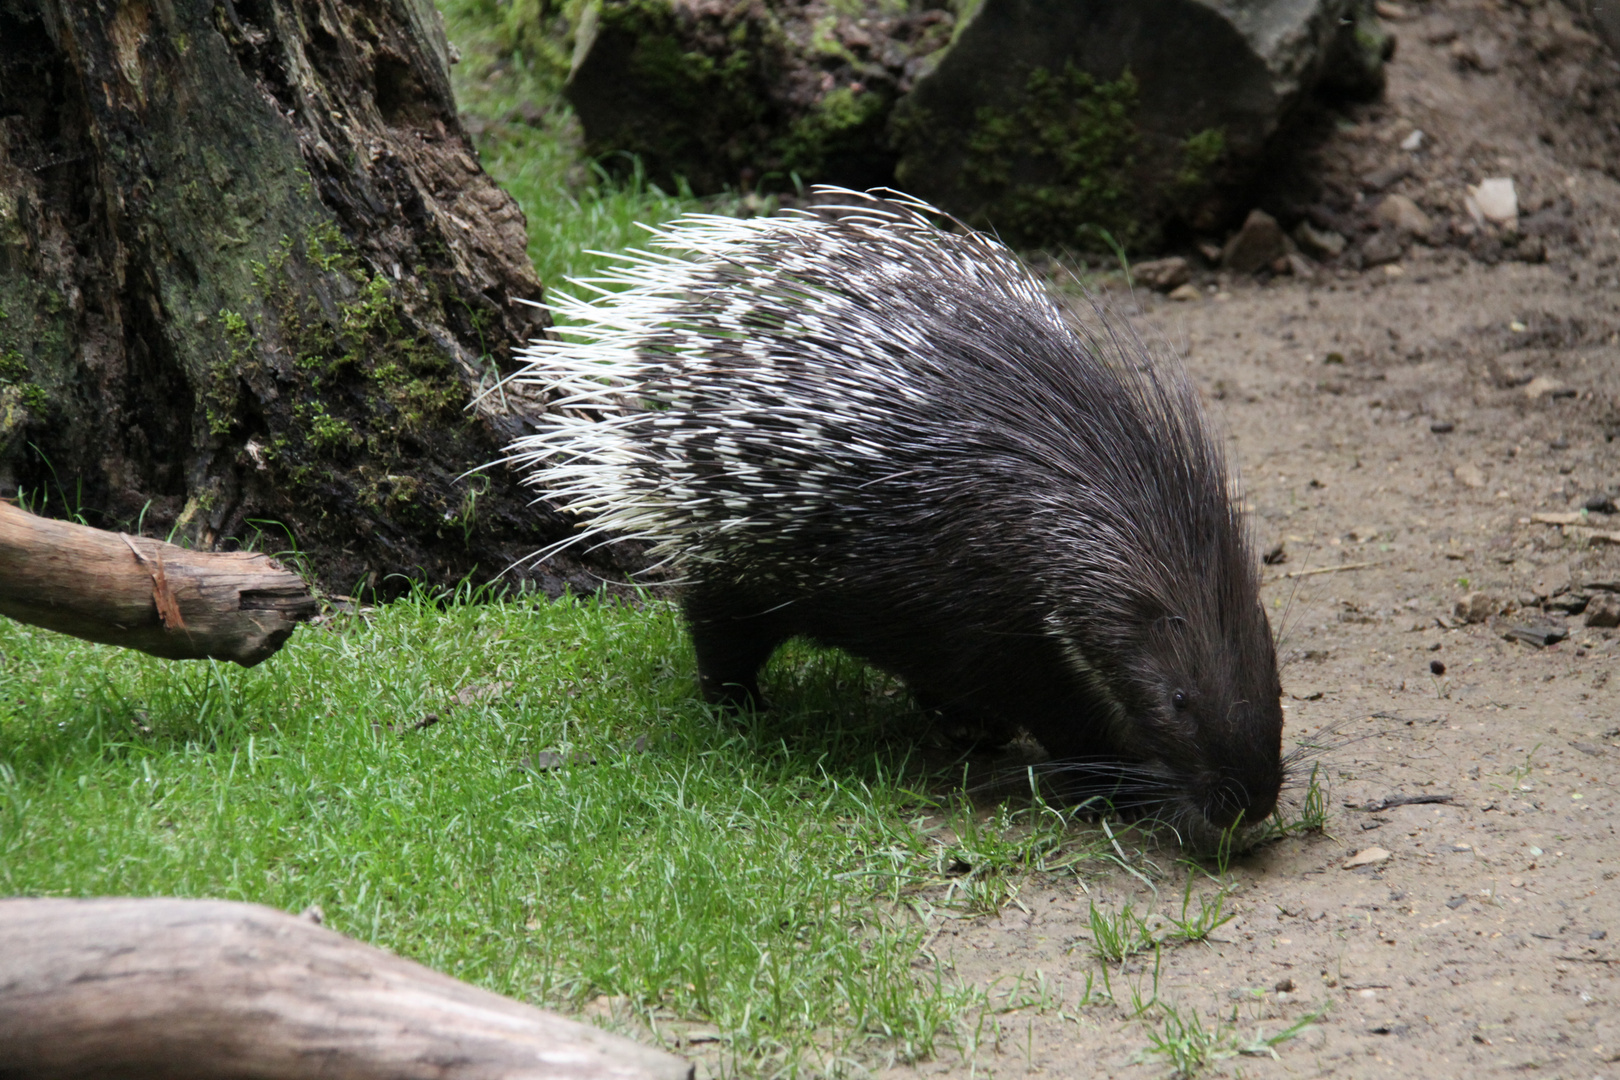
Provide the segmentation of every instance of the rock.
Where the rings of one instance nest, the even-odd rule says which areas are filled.
[[[1529,263],[1541,263],[1546,261],[1547,252],[1545,242],[1539,237],[1523,237],[1511,250],[1512,257],[1519,261]]]
[[[1454,41],[1450,48],[1451,55],[1459,68],[1471,69],[1484,73],[1493,73],[1500,69],[1502,61],[1501,47],[1491,38],[1478,38]]]
[[[1582,509],[1593,513],[1612,514],[1617,513],[1617,504],[1613,495],[1601,493],[1589,497],[1582,502]]]
[[[1181,285],[1171,291],[1168,295],[1169,299],[1180,302],[1199,300],[1203,295],[1197,287],[1189,283]]]
[[[1516,641],[1537,648],[1543,648],[1567,639],[1569,631],[1559,626],[1548,624],[1515,625],[1502,634],[1503,640]]]
[[[1405,245],[1399,234],[1391,229],[1383,229],[1369,237],[1362,246],[1361,253],[1364,267],[1374,267],[1399,261],[1405,252]]]
[[[1565,0],[1568,5],[1582,13],[1600,37],[1616,55],[1620,55],[1620,7],[1605,0]]]
[[[1319,265],[1300,253],[1290,253],[1285,259],[1288,272],[1297,277],[1307,280],[1314,280],[1317,276],[1320,269]]]
[[[1405,151],[1415,152],[1421,149],[1424,144],[1426,137],[1425,133],[1419,129],[1415,129],[1400,142],[1400,148]]]
[[[1593,592],[1585,608],[1584,625],[1596,628],[1611,628],[1620,627],[1620,595],[1610,592]]]
[[[1355,854],[1345,861],[1342,868],[1348,870],[1384,863],[1392,857],[1389,851],[1380,847],[1370,847]]]
[[[1481,623],[1501,612],[1503,605],[1501,598],[1490,593],[1475,591],[1467,594],[1456,601],[1453,611],[1454,616],[1466,623]]]
[[[1407,161],[1397,161],[1362,175],[1361,182],[1363,188],[1371,192],[1381,192],[1411,174],[1411,164]]]
[[[1301,220],[1295,228],[1293,238],[1304,253],[1319,260],[1328,260],[1336,257],[1344,251],[1347,241],[1343,235],[1330,229],[1317,229],[1310,222]]]
[[[624,167],[626,150],[638,156],[652,179],[667,188],[679,175],[699,194],[748,185],[757,176],[798,174],[803,180],[833,180],[855,188],[893,182],[894,153],[887,145],[887,125],[894,103],[911,88],[915,72],[950,41],[953,18],[947,11],[895,11],[880,0],[855,0],[839,7],[765,3],[719,4],[701,0],[604,0],[588,5],[576,33],[575,62],[564,91],[583,125],[587,152],[611,167]]]
[[[1433,229],[1433,221],[1413,200],[1403,195],[1393,194],[1383,199],[1374,212],[1375,219],[1408,236],[1427,237]]]
[[[1506,229],[1513,229],[1517,227],[1518,205],[1514,181],[1510,178],[1490,178],[1466,187],[1465,207],[1477,225],[1493,224]]]
[[[1564,386],[1560,381],[1549,376],[1536,376],[1523,386],[1523,393],[1531,400],[1536,400],[1544,396],[1563,397]]]
[[[1554,564],[1542,569],[1534,581],[1532,587],[1536,600],[1542,601],[1569,591],[1572,584],[1572,576],[1567,564]]]
[[[983,0],[968,9],[948,50],[920,72],[913,91],[896,106],[889,129],[897,155],[895,184],[977,225],[989,224],[1013,243],[1096,244],[1098,226],[1125,242],[1152,243],[1168,220],[1180,219],[1200,233],[1212,230],[1239,208],[1230,201],[1255,180],[1270,143],[1317,89],[1366,98],[1379,94],[1391,39],[1378,23],[1370,0],[1247,0],[1240,4],[1187,0]]]
[[[1242,228],[1227,241],[1222,253],[1222,267],[1237,273],[1255,273],[1287,253],[1287,237],[1275,219],[1263,211],[1257,209],[1250,212]]]
[[[1184,257],[1175,256],[1133,264],[1131,268],[1131,275],[1134,281],[1160,292],[1169,292],[1189,282],[1192,268]]]
[[[1482,469],[1478,466],[1471,463],[1462,463],[1453,468],[1453,477],[1464,486],[1473,489],[1479,489],[1484,487],[1486,483],[1486,478]]]

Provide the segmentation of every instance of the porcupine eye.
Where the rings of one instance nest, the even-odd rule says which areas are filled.
[[[1185,691],[1178,689],[1172,693],[1172,703],[1178,711],[1185,710],[1189,704],[1189,697]]]

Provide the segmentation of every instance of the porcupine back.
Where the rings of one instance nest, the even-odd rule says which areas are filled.
[[[796,634],[848,650],[904,678],[922,703],[971,728],[1007,735],[1022,726],[1088,783],[1112,775],[1175,821],[1220,826],[1269,814],[1278,790],[1281,717],[1275,659],[1255,567],[1223,458],[1186,376],[1098,309],[1084,324],[1066,319],[1016,257],[987,236],[938,230],[921,204],[838,191],[848,204],[836,213],[743,220],[692,216],[653,234],[658,255],[640,255],[603,281],[627,290],[560,306],[576,342],[534,342],[519,378],[553,395],[551,410],[512,452],[547,499],[588,522],[578,540],[604,534],[645,538],[679,566],[705,694],[734,704],[759,699],[755,673],[780,642]]]

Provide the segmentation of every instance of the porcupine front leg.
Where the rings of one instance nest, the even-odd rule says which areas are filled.
[[[766,704],[758,683],[758,672],[779,644],[789,636],[776,620],[767,616],[739,614],[736,603],[703,591],[694,591],[685,598],[683,608],[693,637],[701,692],[708,702],[737,711],[763,709]]]

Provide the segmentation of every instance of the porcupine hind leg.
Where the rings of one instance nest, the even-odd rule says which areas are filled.
[[[766,615],[740,614],[736,601],[728,601],[705,591],[696,591],[686,596],[683,607],[694,641],[701,693],[708,702],[737,711],[764,709],[766,703],[758,684],[758,672],[774,651],[790,634],[778,620]]]

